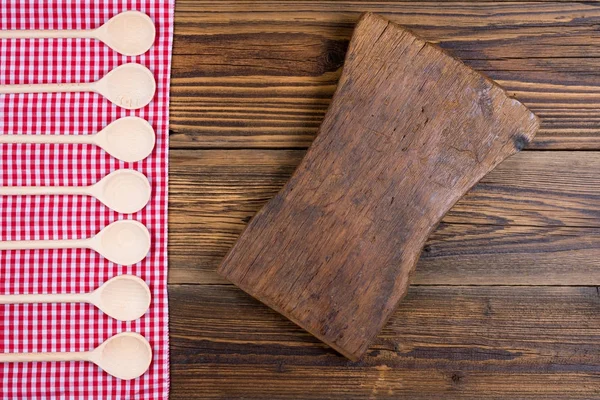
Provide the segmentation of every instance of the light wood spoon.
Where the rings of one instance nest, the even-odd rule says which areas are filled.
[[[97,133],[90,135],[32,135],[22,134],[0,135],[0,144],[92,144],[101,148],[113,157],[126,162],[136,162],[144,159],[151,154],[155,145],[155,132],[151,125],[145,120],[141,118],[133,116],[127,116],[119,119],[113,122]]]
[[[74,92],[92,92],[100,94],[116,105],[130,110],[137,109],[144,107],[151,102],[154,96],[156,88],[156,83],[152,72],[142,65],[135,63],[128,63],[115,68],[98,81],[83,83],[63,83],[29,84],[0,85],[0,94],[39,93]]]
[[[141,317],[145,314],[149,307],[151,299],[151,293],[147,284],[139,277],[132,275],[120,275],[110,279],[95,290],[91,292],[78,294],[32,294],[0,295],[0,304],[50,303],[88,303],[93,305],[112,318],[122,321],[132,321]]]
[[[0,362],[54,362],[77,361],[87,361],[95,364],[110,375],[123,380],[131,380],[139,377],[147,371],[152,361],[152,350],[150,344],[142,335],[132,332],[124,332],[113,336],[102,343],[92,351],[80,352],[36,353],[8,353],[0,354]]]
[[[113,17],[103,25],[96,29],[88,30],[0,30],[0,39],[10,39],[15,38],[19,39],[56,38],[88,38],[100,40],[114,50],[126,56],[135,56],[143,54],[151,48],[155,40],[155,25],[149,16],[139,11],[125,11]]]
[[[94,197],[109,208],[120,213],[129,214],[137,212],[144,208],[150,199],[151,195],[151,187],[149,182],[145,175],[137,171],[129,169],[122,169],[112,172],[96,183],[90,186],[74,186],[70,187],[54,186],[24,186],[0,187],[0,195],[22,196],[33,195],[85,195]]]
[[[62,240],[10,241],[0,241],[0,250],[57,249],[87,248],[94,250],[113,263],[124,265],[132,265],[138,263],[146,257],[150,249],[151,242],[150,233],[144,225],[134,220],[120,220],[112,223],[104,228],[93,237],[84,239]]]

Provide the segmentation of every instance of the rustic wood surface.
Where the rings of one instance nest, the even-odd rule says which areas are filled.
[[[539,121],[529,110],[488,79],[402,27],[376,14],[366,12],[358,22],[349,45],[338,87],[315,140],[292,176],[279,193],[256,214],[221,264],[217,272],[257,299],[278,311],[350,359],[357,361],[364,354],[407,292],[409,282],[426,240],[445,214],[469,189],[503,160],[519,151],[531,141],[539,127]]]
[[[172,388],[172,399],[398,398],[599,398],[600,276],[600,146],[600,70],[597,66],[600,55],[600,2],[391,2],[339,1],[325,2],[209,1],[177,0],[171,110],[170,224],[169,228]],[[339,71],[355,21],[363,10],[377,12],[408,27],[502,84],[541,118],[542,126],[535,140],[524,151],[502,163],[453,208],[427,242],[407,297],[363,362],[348,362],[295,325],[217,276],[216,268],[251,216],[280,189],[298,165],[325,114],[339,78]]]

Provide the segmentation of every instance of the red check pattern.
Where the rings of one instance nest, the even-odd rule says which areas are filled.
[[[58,250],[0,251],[0,294],[88,292],[94,289],[113,276],[125,273],[138,275],[148,283],[153,295],[150,311],[141,319],[131,322],[116,322],[89,304],[47,304],[0,306],[0,352],[57,352],[90,350],[114,334],[125,331],[138,332],[148,339],[153,349],[153,361],[149,371],[139,379],[124,381],[109,376],[90,362],[0,364],[0,399],[162,399],[168,396],[167,234],[168,95],[173,22],[174,0],[51,0],[47,1],[3,0],[0,4],[0,29],[94,29],[121,11],[138,10],[146,13],[155,21],[157,32],[155,46],[146,54],[136,57],[122,56],[98,41],[77,39],[29,40],[18,39],[0,40],[0,84],[72,82],[95,81],[115,67],[128,62],[139,62],[154,72],[158,91],[153,102],[141,110],[129,111],[115,106],[95,93],[0,95],[0,134],[93,134],[121,116],[136,115],[149,121],[157,133],[156,149],[149,158],[141,162],[128,164],[115,160],[100,149],[90,145],[0,145],[0,186],[75,186],[92,184],[118,168],[132,168],[145,173],[153,186],[153,197],[147,207],[132,216],[125,216],[111,211],[93,198],[75,196],[0,197],[0,240],[30,240],[82,238],[92,236],[108,224],[118,219],[131,218],[144,223],[150,231],[153,241],[150,255],[142,262],[130,267],[117,266],[90,250]]]

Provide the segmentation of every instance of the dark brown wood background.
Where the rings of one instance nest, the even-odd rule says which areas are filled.
[[[531,2],[205,1],[177,0],[171,107],[170,209],[169,236],[172,399],[291,399],[492,398],[600,398],[600,226],[600,2]],[[279,190],[297,166],[323,118],[335,88],[354,24],[363,10],[376,12],[408,27],[497,81],[542,119],[542,128],[529,148],[501,164],[452,209],[427,244],[406,298],[363,362],[349,362],[285,319],[217,276],[214,270],[252,215]]]

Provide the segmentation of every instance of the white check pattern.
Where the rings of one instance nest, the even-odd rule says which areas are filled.
[[[115,321],[88,304],[45,304],[0,306],[0,352],[46,352],[83,351],[92,349],[114,334],[125,331],[138,332],[148,339],[153,349],[153,362],[148,372],[140,378],[124,382],[106,374],[93,364],[80,362],[0,364],[0,399],[162,399],[168,397],[168,337],[167,274],[168,101],[173,22],[174,0],[95,1],[91,0],[1,0],[0,5],[0,29],[93,29],[121,11],[137,10],[147,13],[154,21],[158,32],[155,46],[144,55],[133,57],[119,55],[100,42],[90,39],[0,40],[0,84],[95,81],[117,66],[129,62],[137,62],[146,66],[154,73],[157,83],[157,94],[152,103],[141,110],[129,111],[115,106],[95,93],[0,95],[0,134],[93,134],[122,116],[136,115],[149,121],[157,133],[156,148],[149,158],[141,162],[128,164],[114,159],[100,149],[90,145],[0,145],[0,186],[71,186],[90,185],[118,168],[130,168],[143,172],[152,184],[153,196],[147,207],[132,216],[122,215],[109,210],[95,199],[77,196],[36,196],[32,197],[0,196],[0,240],[29,240],[86,238],[93,235],[114,220],[129,218],[143,222],[152,234],[152,250],[145,260],[131,267],[115,265],[90,250],[58,250],[0,251],[0,294],[89,292],[113,276],[125,273],[138,275],[149,284],[153,297],[150,311],[141,319],[131,322]]]

